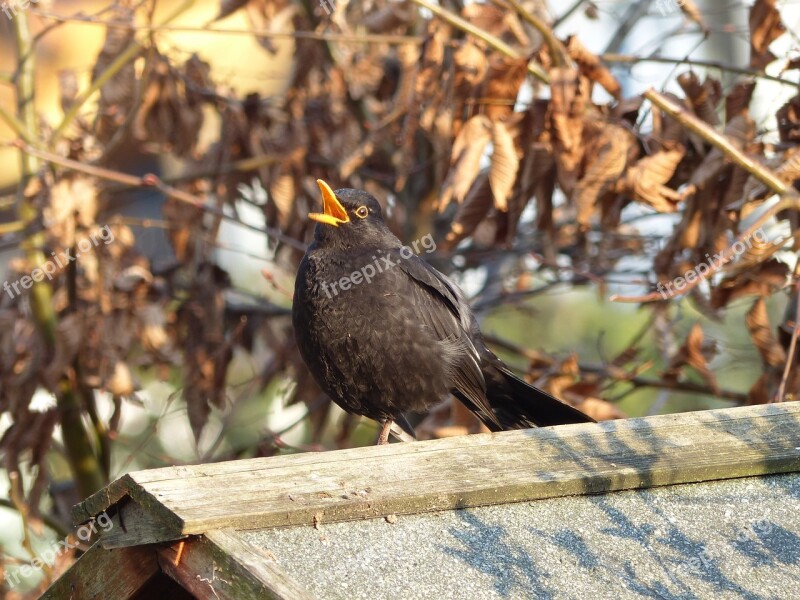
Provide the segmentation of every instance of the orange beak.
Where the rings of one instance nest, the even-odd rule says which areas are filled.
[[[336,197],[334,192],[327,183],[318,178],[317,183],[322,193],[323,205],[323,213],[309,213],[308,218],[315,221],[337,227],[343,223],[348,223],[350,219],[345,209]]]

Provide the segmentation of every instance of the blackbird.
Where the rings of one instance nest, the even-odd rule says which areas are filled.
[[[300,265],[296,278],[292,316],[296,338],[302,357],[321,388],[345,411],[374,419],[383,425],[377,444],[386,443],[393,421],[413,437],[414,432],[403,413],[425,411],[452,393],[493,431],[594,421],[589,416],[518,378],[486,346],[471,310],[457,286],[400,242],[384,223],[379,202],[367,192],[354,189],[332,190],[322,179],[317,181],[322,193],[324,212],[308,214],[317,223],[313,240]]]

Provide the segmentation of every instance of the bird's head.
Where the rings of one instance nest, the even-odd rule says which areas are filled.
[[[389,237],[396,240],[384,222],[380,205],[372,195],[362,190],[344,188],[333,191],[327,183],[318,179],[317,182],[322,193],[323,213],[311,213],[307,216],[318,223],[315,230],[315,239],[319,242],[338,242],[347,246],[363,245],[384,240]]]

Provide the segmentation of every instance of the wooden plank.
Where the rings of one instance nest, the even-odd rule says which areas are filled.
[[[146,510],[162,521],[180,523],[182,534],[197,534],[220,528],[244,529],[307,524],[432,511],[573,495],[795,471],[800,470],[800,403],[795,402],[587,424],[477,435],[433,441],[152,470],[129,474],[119,486],[130,486],[131,496],[147,498]],[[101,493],[77,508],[76,514],[85,516],[93,510],[104,510]]]
[[[185,542],[182,549],[178,543],[158,550],[159,562],[162,570],[198,598],[213,598],[221,600],[265,599],[284,600],[312,600],[312,596],[278,567],[274,558],[262,550],[246,542],[234,530],[217,530]]]
[[[105,550],[97,542],[65,573],[50,586],[40,598],[47,600],[106,600],[112,598],[116,600],[127,600],[135,596],[140,588],[160,571],[155,549],[138,547],[112,550]]]
[[[186,537],[174,523],[169,521],[163,521],[158,514],[151,513],[141,505],[133,501],[125,500],[118,504],[111,519],[111,526],[102,531],[101,544],[105,549],[145,545],[150,544],[178,540]]]

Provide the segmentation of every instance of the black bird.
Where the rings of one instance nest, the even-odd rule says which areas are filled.
[[[403,413],[425,411],[452,393],[485,423],[491,431],[594,421],[584,413],[519,379],[486,347],[473,314],[456,285],[402,244],[384,223],[378,201],[365,191],[344,188],[334,192],[322,179],[317,181],[322,192],[324,212],[308,214],[317,223],[313,240],[300,265],[296,279],[293,306],[293,325],[301,354],[320,387],[345,411],[373,419],[383,424],[378,444],[386,443],[393,421],[413,437],[414,433]]]

